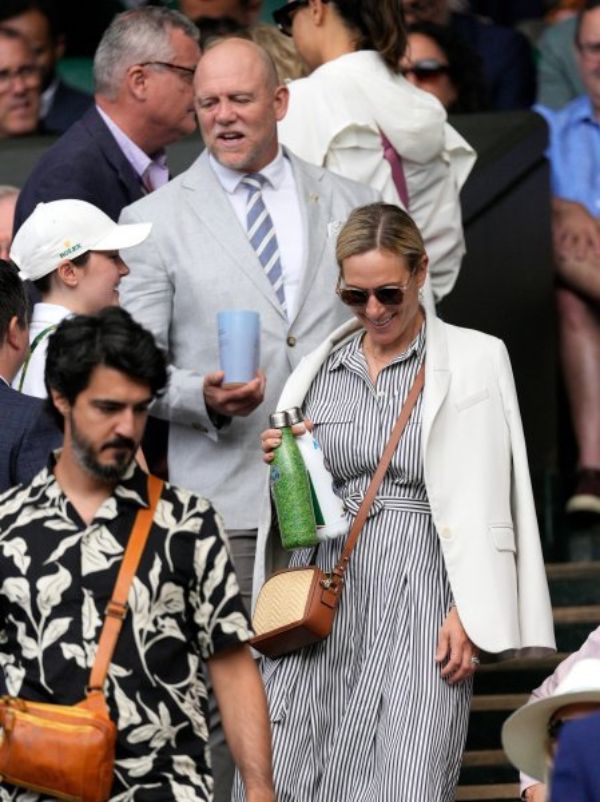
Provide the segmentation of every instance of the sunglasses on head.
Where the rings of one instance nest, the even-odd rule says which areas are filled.
[[[433,80],[449,72],[449,65],[441,62],[436,59],[422,59],[402,68],[401,71],[404,76],[411,74],[418,80],[422,81]]]
[[[402,304],[405,294],[410,282],[410,280],[404,285],[385,285],[370,289],[341,286],[337,287],[337,293],[341,301],[348,306],[359,307],[363,307],[367,305],[371,295],[374,295],[379,303],[386,306],[393,306]]]
[[[303,7],[307,7],[309,4],[309,0],[292,0],[280,8],[274,11],[272,15],[276,25],[282,33],[288,36],[292,36],[292,27],[293,17],[297,10]],[[327,2],[329,0],[322,0],[323,2]]]

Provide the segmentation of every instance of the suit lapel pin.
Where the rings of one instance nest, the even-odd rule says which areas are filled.
[[[344,225],[344,221],[339,220],[335,220],[328,223],[327,227],[327,231],[328,237],[332,238],[333,237],[337,238],[337,237]]]
[[[319,202],[319,195],[315,193],[309,193],[308,198],[308,202],[311,203],[315,203],[315,204]]]

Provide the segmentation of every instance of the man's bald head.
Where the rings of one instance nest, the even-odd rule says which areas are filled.
[[[275,158],[278,151],[277,122],[283,118],[287,109],[288,89],[279,84],[274,64],[265,50],[252,41],[232,37],[212,42],[202,55],[196,71],[195,80],[196,109],[204,141],[212,156],[222,165],[241,172],[258,172]]]
[[[204,46],[199,68],[203,58],[211,51],[224,46],[232,45],[226,52],[233,57],[239,57],[254,60],[256,57],[263,66],[264,74],[263,72],[265,82],[270,89],[274,90],[279,84],[279,79],[276,66],[273,59],[266,49],[262,47],[249,38],[234,36],[226,36],[228,37],[216,38],[211,40]]]

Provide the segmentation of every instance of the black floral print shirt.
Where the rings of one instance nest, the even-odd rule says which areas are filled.
[[[217,652],[248,640],[251,633],[225,542],[221,521],[208,501],[179,488],[165,485],[141,563],[129,594],[129,609],[111,664],[105,690],[112,717],[118,728],[115,773],[111,802],[145,801],[195,802],[212,799],[212,781],[208,759],[207,694],[201,663]],[[87,527],[55,481],[51,466],[38,474],[29,486],[17,486],[0,497],[0,665],[9,694],[33,700],[70,704],[83,699],[107,603],[111,595],[137,508],[147,505],[146,475],[133,464],[110,498],[103,503],[91,524]],[[37,794],[0,783],[0,801],[36,802]]]

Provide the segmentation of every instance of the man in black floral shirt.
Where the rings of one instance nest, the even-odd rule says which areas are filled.
[[[64,321],[50,339],[45,378],[53,411],[64,426],[64,446],[58,457],[26,486],[17,486],[0,497],[0,661],[9,693],[28,699],[68,704],[82,700],[108,602],[138,507],[147,505],[146,475],[134,462],[150,403],[166,386],[165,360],[151,336],[121,309],[110,308],[93,317],[75,317]],[[149,539],[129,595],[129,609],[109,671],[105,692],[118,735],[112,802],[196,802],[213,799],[207,740],[206,691],[201,665],[205,661],[219,704],[228,741],[247,788],[247,802],[273,802],[268,718],[262,683],[245,642],[251,634],[222,532],[221,521],[209,502],[184,490],[166,485],[156,512]],[[0,801],[34,802],[37,795],[2,783]]]

